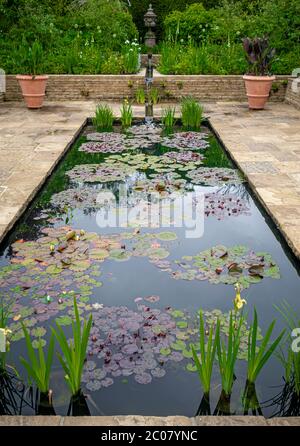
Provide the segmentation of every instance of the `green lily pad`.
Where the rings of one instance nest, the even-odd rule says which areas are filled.
[[[46,333],[46,329],[43,327],[37,327],[31,330],[31,335],[35,337],[43,337]]]
[[[161,232],[157,234],[156,233],[156,237],[160,240],[167,241],[172,241],[177,239],[177,236],[175,232]]]
[[[192,363],[188,363],[186,366],[186,370],[190,372],[197,372],[197,367]]]
[[[57,324],[61,326],[67,326],[72,324],[72,318],[70,316],[66,315],[65,316],[61,316],[57,318],[56,319]]]
[[[169,348],[161,348],[160,350],[160,354],[164,356],[167,356],[171,354],[171,349]]]
[[[111,250],[110,253],[109,257],[114,260],[117,261],[126,261],[130,259],[131,257],[131,253],[123,249],[113,249],[115,250]]]
[[[177,327],[182,329],[187,328],[188,324],[186,321],[178,321],[176,325],[177,325]]]
[[[33,348],[37,349],[40,347],[38,346],[44,347],[46,344],[47,343],[45,339],[41,338],[37,339],[36,339],[32,341],[32,344]]]

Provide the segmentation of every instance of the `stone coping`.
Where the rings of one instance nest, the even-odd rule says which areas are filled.
[[[99,416],[73,417],[51,416],[0,416],[0,427],[7,426],[65,426],[69,427],[84,426],[97,426],[101,427],[108,426],[118,427],[123,426],[170,426],[177,427],[226,426],[243,426],[247,427],[252,426],[300,426],[300,417],[288,417],[267,419],[262,416],[209,416],[193,417],[177,416],[159,417],[149,416],[129,415],[127,416]]]

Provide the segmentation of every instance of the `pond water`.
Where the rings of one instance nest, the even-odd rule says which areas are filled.
[[[280,305],[284,299],[300,314],[299,285],[299,266],[270,220],[257,204],[248,186],[208,127],[204,125],[200,133],[184,131],[178,127],[174,135],[164,135],[158,123],[149,127],[134,125],[129,138],[116,127],[114,133],[99,134],[90,126],[86,127],[2,246],[0,265],[0,296],[13,304],[13,311],[8,325],[12,332],[11,349],[8,360],[26,380],[26,373],[19,360],[19,355],[26,356],[21,321],[29,328],[36,347],[40,338],[45,346],[49,341],[50,326],[57,320],[67,333],[71,333],[73,298],[75,294],[82,316],[94,315],[82,387],[91,415],[129,414],[195,416],[202,398],[201,386],[191,358],[190,343],[196,343],[198,338],[198,310],[202,309],[208,322],[213,323],[220,316],[225,339],[229,311],[233,309],[234,284],[240,282],[249,322],[257,308],[260,331],[263,335],[271,321],[276,318],[274,336],[279,334],[285,324],[274,305]],[[283,367],[274,355],[260,374],[256,384],[257,396],[264,416],[272,416],[279,408],[274,399],[283,389]],[[246,379],[247,325],[238,362],[230,409],[231,413],[244,413],[241,398]],[[51,377],[54,408],[57,414],[67,414],[70,397],[59,362],[56,357]],[[221,391],[219,374],[216,366],[213,376],[211,395],[211,412],[215,411]],[[35,409],[23,404],[22,413],[31,414]],[[150,209],[152,227],[146,227]]]

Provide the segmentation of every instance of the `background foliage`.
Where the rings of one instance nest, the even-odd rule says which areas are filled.
[[[25,69],[25,58],[29,48],[36,39],[42,44],[45,56],[43,68],[45,73],[65,73],[84,74],[109,73],[114,74],[135,72],[137,67],[138,47],[132,44],[134,38],[139,38],[141,45],[145,32],[143,18],[151,0],[0,0],[0,66],[10,73],[22,73]],[[300,64],[300,0],[201,0],[152,0],[153,7],[158,16],[158,30],[159,44],[156,51],[162,51],[163,57],[160,69],[163,73],[194,74],[208,73],[223,74],[241,74],[247,69],[240,39],[246,36],[251,37],[269,35],[271,45],[276,48],[277,54],[272,67],[273,72],[279,74],[289,73]]]
[[[35,40],[39,41],[43,47],[44,53],[44,72],[51,73],[73,73],[77,74],[90,73],[121,73],[126,71],[122,55],[125,49],[129,50],[128,44],[124,45],[126,41],[132,41],[138,34],[130,14],[122,2],[118,0],[89,0],[84,2],[71,0],[0,0],[0,10],[1,14],[0,65],[8,72],[13,73],[24,72],[24,57]]]

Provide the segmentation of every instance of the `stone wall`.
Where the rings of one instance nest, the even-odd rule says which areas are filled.
[[[295,106],[296,108],[300,109],[300,79],[289,79],[285,98],[286,102],[290,104]]]
[[[98,100],[119,101],[126,97],[130,98],[134,98],[136,89],[141,86],[144,86],[144,77],[142,73],[135,75],[49,75],[49,78],[46,91],[46,99],[50,101],[83,100]],[[160,93],[161,98],[165,101],[174,101],[178,100],[183,96],[191,95],[203,102],[224,101],[246,101],[246,95],[242,76],[238,76],[228,75],[224,76],[204,75],[182,76],[156,74],[154,78],[154,87],[158,88]],[[20,89],[14,75],[7,75],[6,80],[6,88],[5,101],[18,101],[22,100]],[[284,101],[288,76],[278,76],[273,86],[271,97],[271,101]]]

